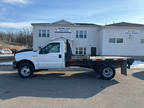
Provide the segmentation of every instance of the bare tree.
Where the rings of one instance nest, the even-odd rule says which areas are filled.
[[[4,40],[5,41],[17,43],[22,45],[27,46],[31,48],[32,47],[33,39],[32,29],[30,28],[23,28],[23,29],[17,32],[0,32],[0,40]]]

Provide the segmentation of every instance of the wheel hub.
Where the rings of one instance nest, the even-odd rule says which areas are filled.
[[[26,66],[21,69],[21,74],[25,76],[29,76],[30,74],[30,69]]]
[[[111,77],[113,74],[113,70],[110,68],[105,68],[103,71],[103,75],[106,77]]]

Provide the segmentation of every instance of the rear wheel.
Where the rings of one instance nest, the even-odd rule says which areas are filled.
[[[112,80],[110,79],[114,78],[115,74],[115,68],[114,70],[113,66],[107,65],[103,66],[102,66],[100,70],[100,74],[103,79],[108,80]]]
[[[34,72],[34,68],[32,64],[28,63],[22,63],[19,68],[18,71],[19,76],[23,78],[28,78],[32,76]]]

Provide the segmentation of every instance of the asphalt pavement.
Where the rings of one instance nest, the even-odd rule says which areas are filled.
[[[103,80],[92,70],[87,69],[75,70],[72,69],[68,70],[55,71],[53,70],[39,72],[35,74],[32,78],[24,79],[19,77],[16,70],[14,70],[10,67],[5,66],[1,66],[0,69],[0,108],[144,108],[144,69],[134,69],[128,70],[128,75],[127,77],[120,74],[119,70],[117,70],[117,73],[114,79],[109,81]]]

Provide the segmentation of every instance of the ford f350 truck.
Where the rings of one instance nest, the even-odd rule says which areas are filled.
[[[16,68],[18,69],[18,73],[20,77],[25,78],[31,77],[36,70],[54,69],[70,67],[71,66],[77,66],[81,67],[90,68],[92,69],[99,74],[100,74],[101,78],[102,78],[106,80],[110,80],[114,77],[116,72],[115,71],[116,68],[121,68],[121,73],[125,75],[127,75],[127,68],[131,68],[130,67],[134,61],[132,58],[128,57],[109,56],[77,56],[72,54],[71,47],[67,39],[64,43],[64,41],[54,41],[49,43],[49,44],[42,48],[36,51],[28,50],[24,50],[16,53],[15,55],[15,59],[13,63],[14,68]]]

